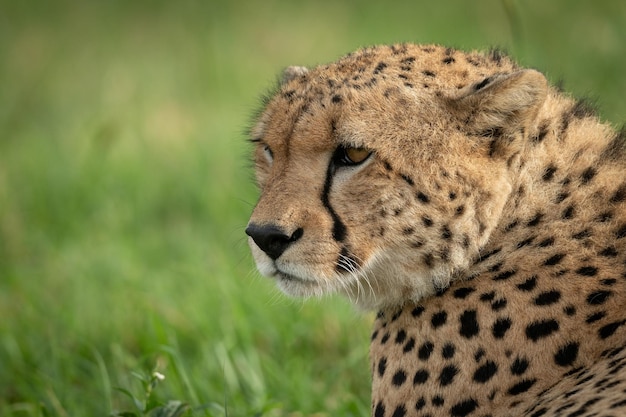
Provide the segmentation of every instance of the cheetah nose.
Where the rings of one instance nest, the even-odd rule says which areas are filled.
[[[252,223],[246,228],[245,233],[252,238],[258,247],[272,259],[275,260],[279,258],[290,245],[302,237],[303,233],[303,229],[301,228],[296,229],[290,236],[281,228],[273,224],[259,225]]]

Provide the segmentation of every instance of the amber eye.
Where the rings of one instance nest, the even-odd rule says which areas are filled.
[[[360,164],[364,162],[371,155],[371,151],[364,148],[347,147],[339,146],[333,156],[333,161],[336,166],[352,166]]]

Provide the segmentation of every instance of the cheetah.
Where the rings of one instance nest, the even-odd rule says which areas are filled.
[[[550,85],[542,73],[521,67],[500,51],[467,52],[435,45],[398,44],[360,49],[330,64],[312,68],[290,67],[285,70],[276,91],[270,95],[250,132],[260,196],[245,231],[259,272],[274,278],[279,288],[291,296],[308,297],[340,292],[363,310],[378,311],[371,337],[372,415],[376,417],[443,416],[626,416],[626,128],[619,131],[598,119],[588,102],[575,100]]]

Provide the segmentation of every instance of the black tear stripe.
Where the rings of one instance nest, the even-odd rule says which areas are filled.
[[[331,217],[333,222],[333,226],[332,235],[334,240],[338,242],[343,242],[345,238],[346,234],[346,229],[345,225],[336,213],[330,204],[329,199],[329,194],[332,183],[333,176],[335,172],[335,168],[333,162],[331,161],[328,167],[325,181],[321,197],[322,204],[328,211]]]
[[[333,162],[331,161],[328,167],[325,181],[321,197],[322,204],[327,210],[332,218],[333,224],[332,235],[334,240],[342,244],[346,238],[347,230],[345,225],[332,207],[329,201],[329,195],[332,184],[333,176],[335,172],[335,168]],[[359,266],[359,263],[344,244],[337,259],[335,268],[337,272],[353,272],[357,270]]]

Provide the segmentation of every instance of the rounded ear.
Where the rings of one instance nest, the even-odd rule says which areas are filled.
[[[308,68],[300,66],[290,66],[284,69],[280,81],[280,85],[283,85],[291,81],[296,78],[306,74],[309,71]]]
[[[500,74],[489,77],[460,91],[458,95],[449,101],[452,108],[465,121],[467,125],[478,133],[483,132],[496,131],[512,133],[524,128],[529,125],[536,116],[544,102],[548,91],[548,85],[546,79],[540,72],[528,69],[519,71],[509,74]]]

